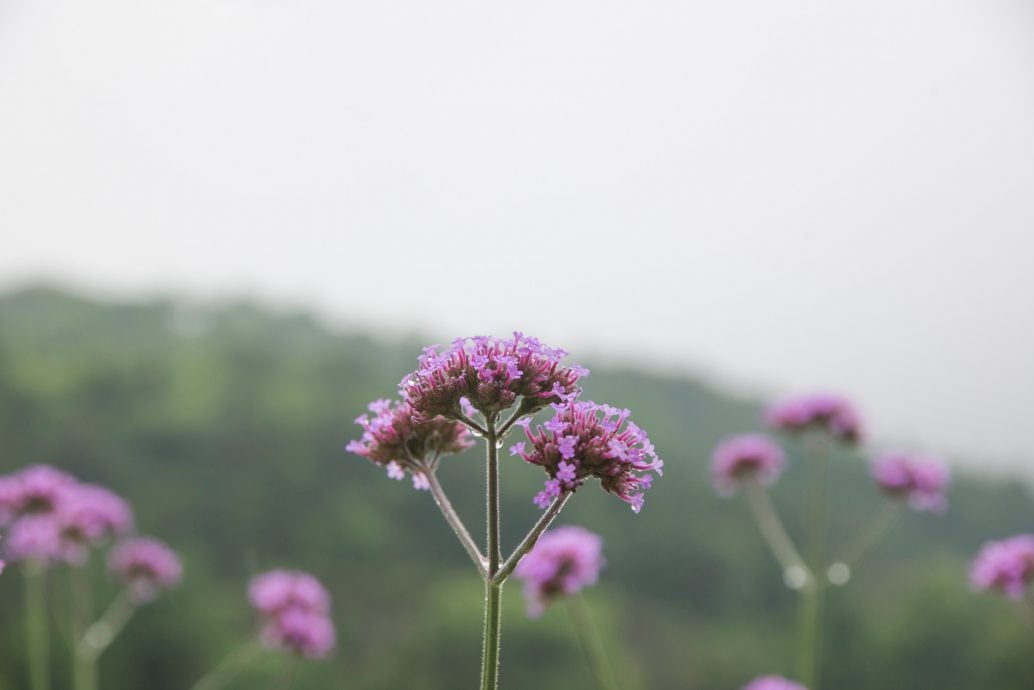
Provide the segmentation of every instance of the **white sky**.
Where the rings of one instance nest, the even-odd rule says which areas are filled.
[[[580,354],[609,355],[687,369],[764,393],[828,387],[858,398],[877,438],[909,440],[986,465],[1034,470],[1034,5],[1027,0],[675,1],[533,0],[519,3],[313,0],[0,0],[0,288],[43,277],[119,294],[169,289],[197,296],[244,293],[316,307],[328,317],[397,330],[420,329],[440,337],[520,328]]]

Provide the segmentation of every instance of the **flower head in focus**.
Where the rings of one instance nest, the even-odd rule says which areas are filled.
[[[823,429],[833,437],[847,443],[856,443],[862,438],[862,427],[861,420],[854,406],[843,397],[827,394],[815,394],[788,398],[770,407],[765,416],[766,423],[772,428],[793,432],[800,432],[810,428]]]
[[[547,604],[560,597],[576,594],[585,587],[595,584],[604,562],[602,555],[602,540],[599,535],[578,526],[563,526],[545,532],[531,550],[519,562],[514,572],[514,576],[524,581],[524,590],[529,615],[535,617],[541,614]]]
[[[947,507],[945,493],[950,482],[950,473],[946,465],[938,459],[929,456],[908,454],[900,452],[891,452],[880,456],[874,460],[871,471],[872,477],[879,487],[891,496],[905,498],[914,510],[941,512]]]
[[[573,491],[589,477],[600,479],[602,488],[630,504],[636,513],[643,506],[643,492],[652,486],[653,472],[661,476],[663,465],[646,433],[629,419],[629,411],[585,401],[572,401],[554,406],[555,414],[552,419],[532,430],[530,424],[524,425],[527,442],[519,442],[510,449],[511,455],[518,455],[528,462],[543,467],[549,476],[543,491],[535,496],[535,504],[542,508],[547,507],[552,500],[566,491]]]
[[[732,494],[739,483],[748,478],[756,478],[761,484],[772,484],[782,472],[786,463],[785,455],[778,445],[766,437],[755,434],[746,434],[727,439],[718,445],[713,453],[712,464],[712,478],[714,486],[719,493],[727,496]]]
[[[770,675],[757,678],[742,689],[745,690],[808,690],[805,686],[787,679],[779,676]]]
[[[400,385],[401,393],[412,406],[420,420],[429,420],[439,415],[455,420],[464,412],[462,400],[486,416],[494,415],[512,406],[521,398],[520,414],[530,414],[551,404],[572,399],[579,393],[577,382],[589,372],[580,366],[562,366],[559,361],[568,355],[563,349],[547,347],[537,339],[515,331],[512,338],[501,339],[484,336],[456,339],[451,347],[439,353],[436,345],[426,348],[420,357],[418,369],[404,378]]]
[[[356,423],[363,427],[361,439],[348,442],[346,451],[362,456],[387,469],[388,476],[394,479],[402,479],[407,471],[412,475],[414,487],[420,489],[428,488],[426,472],[433,469],[441,455],[459,453],[474,445],[468,431],[461,423],[447,420],[443,417],[435,417],[426,422],[418,422],[409,403],[385,400],[378,400],[368,405],[372,416],[365,414],[356,419]]]
[[[307,572],[278,569],[255,576],[249,585],[248,596],[250,603],[262,617],[260,639],[270,649],[284,649],[309,658],[324,658],[335,645],[335,632],[333,624],[329,617],[330,597],[323,585],[313,576]]]
[[[979,591],[996,590],[1013,599],[1020,599],[1034,578],[1034,534],[1022,534],[1002,540],[985,543],[972,564],[970,572],[970,580],[974,588]]]
[[[109,555],[108,564],[109,569],[128,589],[131,597],[137,604],[152,601],[159,591],[175,587],[182,577],[182,567],[179,557],[163,543],[153,538],[137,537],[125,541],[116,546]]]

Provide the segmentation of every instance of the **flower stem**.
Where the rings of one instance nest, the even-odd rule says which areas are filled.
[[[190,690],[219,690],[231,681],[249,664],[253,661],[261,650],[260,644],[253,641],[243,645],[226,657],[213,669],[191,686]]]
[[[76,690],[96,690],[98,686],[96,660],[83,654],[82,638],[88,622],[92,616],[92,602],[89,585],[86,578],[87,573],[84,567],[69,568],[69,581],[73,608],[71,620],[71,644],[73,656],[73,674],[74,686]]]
[[[573,493],[569,491],[565,491],[555,498],[533,527],[506,561],[500,566],[493,579],[495,583],[502,584],[514,570],[522,557],[532,549],[541,535],[555,519]]]
[[[811,690],[819,690],[821,674],[821,628],[825,578],[811,577],[811,586],[802,589],[800,666],[799,673],[803,685]],[[813,479],[811,490],[812,505],[810,519],[811,535],[809,567],[812,573],[824,572],[825,549],[828,531],[828,497],[830,440],[825,437],[815,438],[815,466],[812,473]]]
[[[93,664],[118,636],[135,611],[136,607],[127,589],[123,589],[114,599],[99,619],[89,626],[77,643],[77,654],[85,661]]]
[[[481,690],[498,690],[500,636],[501,630],[501,600],[502,584],[494,581],[500,562],[499,476],[497,438],[495,423],[495,417],[487,417],[485,439],[487,445],[486,464],[487,551],[488,567],[485,576],[485,600]]]
[[[49,640],[44,581],[45,573],[43,564],[29,560],[25,565],[23,572],[26,620],[26,638],[30,686],[31,690],[48,690],[50,682],[48,652]]]
[[[901,500],[892,500],[884,505],[868,522],[848,544],[838,561],[851,568],[880,544],[900,517],[903,507]]]
[[[483,577],[487,574],[487,560],[481,553],[473,538],[451,504],[438,480],[434,471],[430,470],[425,473],[433,497],[446,520],[451,527],[466,551]]]
[[[809,581],[814,580],[814,575],[810,572],[772,503],[766,490],[753,476],[745,479],[742,485],[746,499],[760,531],[773,555],[784,571],[784,576],[793,568],[801,568],[806,575]]]
[[[609,662],[607,653],[600,633],[583,598],[579,593],[567,598],[565,602],[579,641],[584,656],[597,685],[600,690],[619,690],[619,686],[612,666]]]

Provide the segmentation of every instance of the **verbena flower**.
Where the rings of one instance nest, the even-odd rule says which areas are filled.
[[[772,675],[757,678],[742,689],[745,690],[808,690],[805,686],[782,677]]]
[[[563,349],[547,347],[537,339],[515,331],[512,338],[502,339],[484,336],[456,339],[450,347],[439,354],[437,346],[427,347],[419,358],[419,368],[404,378],[400,385],[401,392],[421,420],[429,420],[439,415],[456,420],[462,412],[461,401],[465,398],[470,406],[489,417],[512,406],[521,397],[520,414],[530,414],[550,404],[568,400],[580,393],[576,382],[589,372],[580,366],[562,366],[559,361],[568,355]]]
[[[15,522],[9,529],[6,546],[6,554],[13,561],[33,561],[42,565],[61,559],[63,555],[60,525],[53,515],[26,515]]]
[[[182,574],[182,566],[177,554],[155,538],[137,537],[125,541],[115,547],[110,554],[108,561],[109,570],[128,588],[131,598],[137,603],[142,603],[152,600],[161,590],[175,587],[180,581]]]
[[[277,569],[256,576],[249,585],[248,597],[251,604],[262,617],[260,639],[268,648],[289,650],[309,658],[321,658],[327,655],[335,644],[335,632],[333,624],[329,617],[330,597],[327,591],[315,577],[306,572]]]
[[[372,416],[365,414],[354,420],[364,429],[361,438],[348,443],[345,450],[369,459],[376,464],[385,467],[390,478],[402,479],[407,471],[412,475],[414,487],[420,489],[429,488],[425,473],[440,455],[458,453],[471,447],[474,442],[466,428],[460,423],[440,417],[435,417],[424,423],[417,422],[410,403],[377,399],[368,406]]]
[[[295,609],[291,609],[266,621],[260,633],[260,639],[268,648],[288,650],[311,659],[318,659],[326,657],[334,647],[336,639],[334,624],[327,615]]]
[[[32,465],[9,477],[14,482],[3,491],[9,495],[3,500],[10,503],[9,510],[14,518],[32,514],[50,514],[55,512],[61,503],[68,495],[68,490],[78,483],[74,476],[47,465]]]
[[[998,541],[993,541],[985,543],[972,564],[970,572],[970,580],[973,587],[979,591],[996,590],[1013,599],[1020,599],[1029,585],[1034,581],[1034,534],[1022,534]]]
[[[651,487],[653,476],[650,472],[661,475],[663,465],[646,433],[628,419],[630,411],[587,401],[570,401],[555,406],[554,418],[532,430],[526,419],[523,425],[527,441],[516,444],[510,449],[511,455],[518,455],[528,462],[543,467],[549,475],[543,491],[536,495],[534,502],[541,508],[546,508],[555,497],[566,491],[575,491],[589,476],[600,479],[602,488],[630,504],[635,512],[639,512],[643,504],[643,492]]]
[[[58,523],[61,542],[61,559],[76,566],[86,561],[90,547],[98,545],[109,538],[125,534],[133,525],[132,511],[127,502],[107,489],[93,485],[77,484],[67,488],[52,518]]]
[[[860,418],[854,406],[843,397],[827,394],[815,394],[794,397],[783,400],[770,407],[765,416],[766,423],[773,428],[793,432],[799,432],[811,428],[823,429],[836,439],[853,444],[860,440],[862,435],[862,426]]]
[[[578,526],[562,526],[544,533],[532,549],[519,562],[514,572],[515,576],[524,581],[524,591],[529,615],[535,617],[541,615],[545,606],[557,598],[578,593],[583,588],[595,584],[604,562],[602,555],[602,540],[599,535]]]
[[[748,478],[755,478],[760,482],[767,485],[776,481],[785,467],[786,459],[782,449],[770,439],[756,434],[746,434],[727,439],[717,446],[712,456],[712,483],[721,495],[731,495],[739,483]]]
[[[941,460],[928,456],[894,451],[877,457],[873,462],[871,472],[873,478],[879,487],[890,495],[908,500],[910,506],[917,511],[943,511],[947,505],[945,493],[950,482],[950,473],[947,467]]]
[[[248,591],[248,597],[251,604],[257,611],[268,616],[273,616],[290,609],[296,609],[319,613],[328,613],[330,606],[330,597],[327,591],[315,577],[305,572],[277,569],[259,575],[252,579]]]

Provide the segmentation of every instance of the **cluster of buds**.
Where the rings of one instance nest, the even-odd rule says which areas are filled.
[[[836,439],[848,443],[856,443],[862,438],[862,427],[860,418],[852,404],[841,396],[828,394],[815,394],[792,397],[776,403],[767,411],[766,422],[771,428],[791,432],[802,432],[809,429],[822,429]]]
[[[712,478],[713,484],[719,493],[726,496],[731,495],[739,484],[748,479],[753,478],[765,485],[773,484],[779,477],[786,465],[786,458],[780,447],[768,438],[755,434],[745,434],[728,439],[719,444],[713,453],[712,464]]]
[[[595,584],[604,562],[602,555],[602,538],[593,532],[577,526],[563,526],[544,533],[530,552],[518,563],[514,575],[525,582],[524,590],[529,616],[536,617],[542,613],[546,605],[559,598],[576,594],[584,588]]]
[[[562,366],[565,350],[546,346],[537,339],[515,331],[512,338],[499,339],[483,336],[456,339],[450,348],[440,353],[435,345],[424,349],[417,370],[404,378],[399,386],[404,401],[378,400],[368,406],[372,416],[364,414],[355,421],[363,428],[362,437],[349,443],[345,449],[386,468],[390,477],[400,479],[410,472],[416,488],[428,488],[427,472],[433,472],[439,456],[465,451],[472,443],[467,428],[479,434],[485,430],[472,418],[480,414],[486,423],[497,420],[500,413],[518,405],[504,431],[516,424],[524,427],[527,440],[512,446],[511,453],[545,469],[549,477],[533,502],[544,509],[565,492],[574,492],[588,477],[598,477],[604,489],[629,503],[637,513],[643,505],[643,492],[651,486],[654,472],[660,476],[663,465],[646,433],[628,419],[629,411],[576,399],[581,392],[576,383],[589,372],[579,365]],[[532,431],[530,416],[550,406],[555,410],[553,418]]]
[[[568,400],[578,395],[577,381],[589,372],[580,366],[562,366],[559,361],[568,355],[563,349],[547,347],[537,339],[515,331],[512,338],[502,339],[480,336],[456,339],[450,348],[439,354],[437,346],[426,347],[420,358],[418,369],[404,378],[400,385],[401,393],[411,405],[422,422],[440,415],[450,419],[458,419],[463,415],[462,400],[487,417],[492,417],[514,405],[521,398],[520,414],[530,414],[550,404]]]
[[[997,591],[1013,599],[1020,599],[1034,580],[1034,534],[1024,534],[984,544],[971,566],[970,580],[974,588],[979,591]]]
[[[248,588],[248,599],[261,618],[260,640],[270,649],[286,650],[305,657],[316,659],[326,657],[334,646],[336,637],[334,625],[330,618],[330,597],[327,591],[315,577],[306,572],[277,569],[256,576]]]
[[[89,555],[89,550],[129,531],[133,525],[132,510],[127,502],[112,492],[100,486],[80,483],[71,475],[46,465],[36,465],[0,478],[0,525],[9,529],[6,553],[13,560],[30,560],[42,563],[60,561],[80,566]]]
[[[899,452],[890,452],[875,458],[872,467],[872,476],[877,485],[889,495],[906,500],[914,510],[941,512],[947,507],[945,493],[950,481],[950,473],[946,465],[938,459],[929,456]]]
[[[555,417],[532,430],[529,419],[522,420],[527,441],[517,443],[510,449],[510,453],[544,469],[549,476],[542,491],[534,499],[539,508],[545,508],[562,493],[575,491],[589,476],[598,478],[603,489],[628,502],[637,513],[643,505],[643,492],[651,487],[654,472],[661,476],[663,465],[646,433],[629,419],[629,411],[587,401],[572,401],[555,405]]]
[[[126,540],[113,549],[108,559],[109,570],[126,586],[132,600],[138,604],[152,601],[159,591],[172,588],[179,584],[182,574],[182,567],[179,556],[157,539],[139,537]]]
[[[461,424],[438,416],[423,423],[417,422],[412,408],[408,402],[377,400],[368,406],[372,416],[365,414],[355,420],[363,429],[361,439],[352,441],[346,446],[346,450],[368,459],[377,464],[386,468],[388,476],[394,479],[402,479],[409,471],[415,488],[428,489],[427,471],[432,470],[441,455],[459,453],[473,445],[468,430]]]

